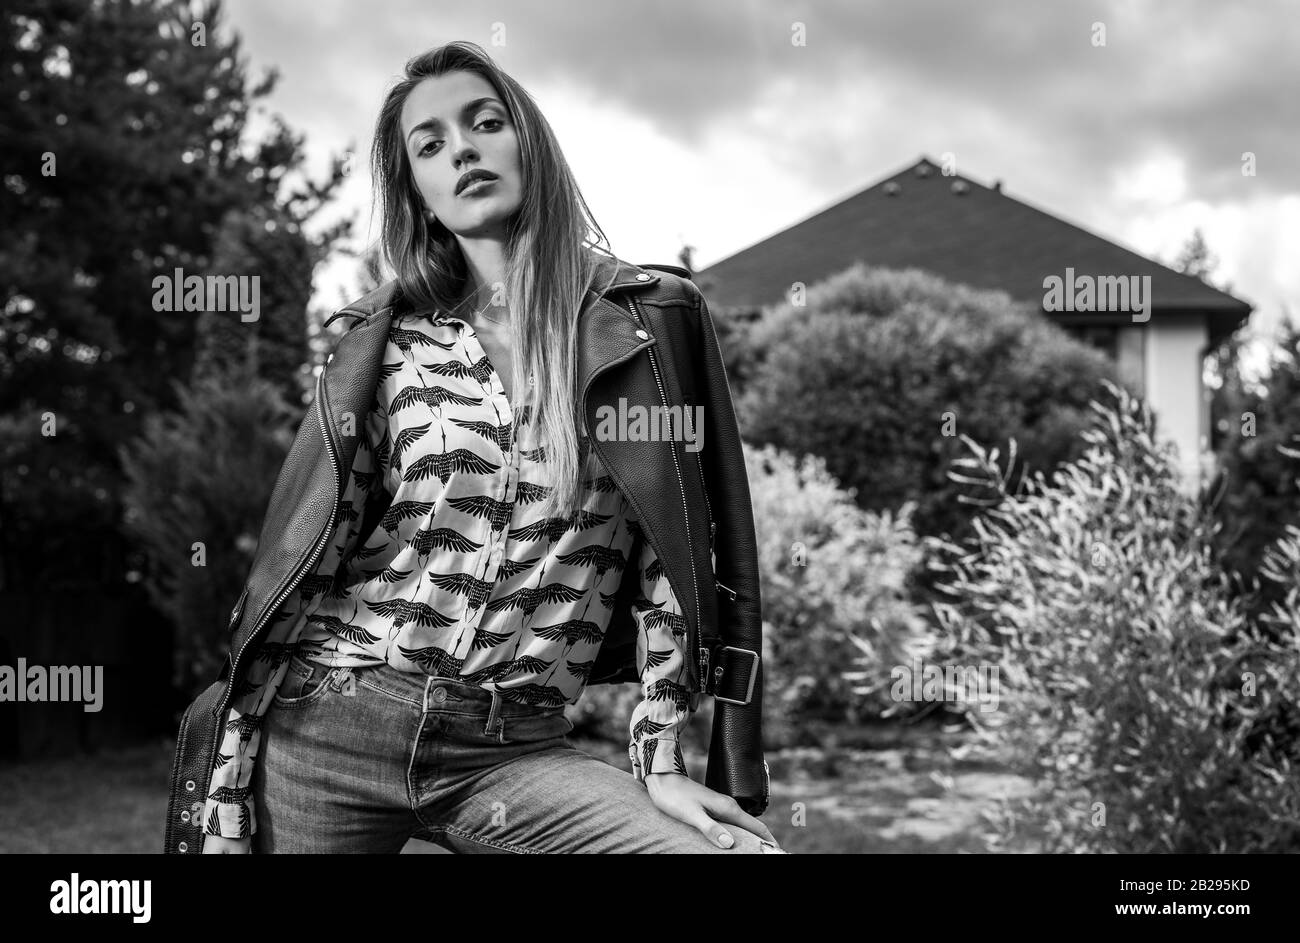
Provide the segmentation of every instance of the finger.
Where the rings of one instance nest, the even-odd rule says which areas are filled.
[[[742,827],[774,843],[779,844],[770,829],[759,819],[743,811],[737,802],[732,797],[719,794],[718,798],[712,799],[706,803],[706,808],[713,817],[722,821]]]
[[[702,805],[697,807],[697,814],[693,815],[689,822],[702,832],[706,837],[716,845],[723,848],[729,848],[734,847],[735,841],[734,836],[718,821],[711,817]]]

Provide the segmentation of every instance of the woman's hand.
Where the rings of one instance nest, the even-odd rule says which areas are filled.
[[[235,839],[209,835],[204,837],[203,848],[203,854],[251,854],[251,837]]]
[[[647,773],[645,781],[650,798],[658,809],[685,823],[696,827],[720,848],[731,848],[734,844],[734,839],[721,823],[725,822],[742,827],[775,844],[777,840],[763,822],[742,810],[734,798],[711,789],[678,772]]]

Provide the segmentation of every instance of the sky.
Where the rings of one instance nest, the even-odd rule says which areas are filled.
[[[1300,317],[1300,4],[1284,2],[1080,2],[772,0],[445,3],[440,0],[227,0],[227,26],[239,33],[254,77],[274,66],[281,79],[266,104],[306,138],[309,167],[322,177],[332,153],[356,153],[336,211],[357,218],[358,249],[377,237],[366,159],[378,104],[410,56],[455,39],[477,42],[533,95],[555,131],[593,213],[617,255],[634,263],[675,262],[682,243],[693,245],[695,266],[701,269],[852,195],[925,156],[953,155],[957,172],[985,184],[1001,179],[1004,192],[1153,258],[1170,262],[1198,225],[1219,264],[1213,280],[1255,306],[1251,329],[1266,338],[1287,310]],[[342,255],[319,268],[313,305],[331,311],[355,296],[355,261]],[[1253,155],[1255,174],[1242,174],[1246,153]]]

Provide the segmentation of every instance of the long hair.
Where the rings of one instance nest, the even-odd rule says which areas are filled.
[[[521,148],[522,195],[520,208],[507,223],[505,293],[511,313],[511,405],[518,423],[537,437],[552,483],[542,505],[544,513],[572,515],[580,509],[582,478],[589,469],[589,454],[579,443],[577,356],[578,315],[596,273],[590,247],[608,242],[589,209],[549,124],[530,95],[476,44],[457,40],[413,57],[405,63],[404,74],[386,94],[377,120],[371,156],[375,192],[382,211],[381,254],[397,277],[399,289],[417,312],[426,308],[450,310],[466,292],[469,270],[456,237],[439,220],[427,220],[402,139],[400,117],[407,95],[422,80],[456,71],[477,73],[493,86],[513,121]],[[600,235],[599,241],[588,241],[589,229]]]

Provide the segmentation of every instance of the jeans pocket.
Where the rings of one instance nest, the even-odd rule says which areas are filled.
[[[503,716],[500,742],[507,744],[518,744],[538,742],[564,737],[574,729],[574,723],[567,718],[564,706],[543,711],[524,713],[510,713]]]
[[[279,708],[297,708],[313,703],[320,699],[329,688],[337,669],[307,661],[294,654],[285,676],[273,698],[273,705]]]

